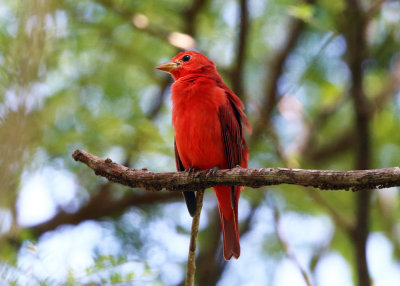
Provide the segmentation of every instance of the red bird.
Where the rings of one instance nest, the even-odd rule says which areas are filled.
[[[175,135],[175,158],[178,171],[207,170],[212,170],[233,168],[238,165],[246,169],[249,157],[248,147],[242,133],[242,125],[250,130],[250,124],[243,111],[244,107],[242,102],[225,84],[217,72],[215,64],[205,56],[197,52],[187,51],[177,55],[169,62],[155,67],[160,70],[171,73],[175,81],[172,86],[172,119]],[[224,258],[228,261],[232,256],[237,259],[240,255],[240,248],[238,226],[238,203],[242,187],[214,187],[218,201],[220,217],[223,231],[223,250]],[[194,192],[183,192],[189,212],[193,217],[196,210],[196,200]]]

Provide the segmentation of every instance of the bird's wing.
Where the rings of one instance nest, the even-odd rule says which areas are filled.
[[[194,192],[192,191],[184,191],[183,194],[189,213],[192,217],[195,215],[196,209],[196,197]],[[179,155],[175,140],[174,139],[174,143],[175,157],[176,167],[178,171],[184,171],[185,169]]]
[[[240,114],[233,104],[228,99],[228,103],[220,106],[219,109],[219,118],[221,126],[222,135],[225,149],[225,153],[227,161],[227,168],[233,168],[238,165],[241,165],[242,157],[242,129],[241,125]]]
[[[242,163],[242,154],[245,142],[242,136],[242,130],[240,113],[237,109],[234,103],[231,102],[228,96],[228,103],[220,106],[219,111],[219,116],[226,157],[227,163],[227,168],[233,168]],[[237,214],[238,200],[240,195],[240,191],[238,187],[231,187],[231,204],[235,212],[235,217]]]
[[[235,116],[237,120],[240,124],[240,126],[243,126],[250,134],[251,132],[251,125],[244,112],[244,106],[239,97],[235,95],[231,89],[224,83],[220,77],[219,76],[216,80],[218,86],[222,89],[223,89],[233,110],[234,110]]]

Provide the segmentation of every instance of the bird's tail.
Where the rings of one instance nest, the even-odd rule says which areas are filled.
[[[238,225],[238,203],[240,195],[240,187],[214,187],[215,192],[218,200],[219,210],[222,227],[223,235],[223,253],[225,260],[230,260],[232,256],[237,259],[240,255],[240,247]]]

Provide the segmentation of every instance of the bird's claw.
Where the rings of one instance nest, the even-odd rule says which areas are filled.
[[[195,172],[199,171],[199,169],[195,167],[191,167],[187,169],[185,169],[185,173],[186,172],[190,174],[191,174]]]
[[[206,170],[206,176],[215,175],[216,173],[220,168],[217,166],[214,167]]]

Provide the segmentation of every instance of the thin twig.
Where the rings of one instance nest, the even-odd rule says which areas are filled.
[[[196,260],[196,249],[198,233],[201,211],[203,203],[204,190],[202,190],[197,192],[196,201],[197,201],[196,212],[195,216],[193,217],[191,229],[191,233],[189,251],[188,255],[187,268],[186,277],[186,281],[185,286],[194,286],[194,281],[196,269],[195,258]]]
[[[279,53],[273,58],[275,59],[272,64],[268,66],[269,73],[265,88],[265,95],[260,112],[258,120],[254,121],[256,122],[253,126],[252,136],[249,145],[252,146],[258,139],[265,130],[265,126],[269,125],[270,118],[278,99],[278,81],[284,71],[284,65],[288,57],[294,49],[306,25],[302,20],[293,18],[291,21],[287,38],[285,43]]]
[[[147,114],[147,116],[150,120],[154,120],[158,115],[163,105],[167,92],[168,87],[171,81],[171,79],[169,76],[165,76],[161,81],[159,87],[160,85],[160,90],[157,97],[152,104],[151,108]]]
[[[309,134],[303,149],[302,152],[306,160],[320,162],[325,161],[340,154],[345,152],[354,147],[356,139],[356,132],[354,132],[354,128],[350,128],[346,130],[343,130],[341,134],[335,136],[334,141],[331,140],[327,143],[323,145],[314,143],[321,129],[328,120],[341,106],[348,99],[344,98],[332,106],[320,112],[313,121],[310,127]],[[396,94],[396,90],[400,87],[400,60],[395,63],[385,87],[372,99],[368,109],[368,117],[371,118],[385,107]]]
[[[307,286],[311,286],[310,278],[309,278],[307,273],[303,266],[301,265],[296,256],[292,250],[290,245],[282,233],[280,226],[280,215],[278,210],[276,206],[272,201],[271,196],[268,197],[269,205],[273,210],[274,218],[274,224],[275,232],[280,243],[287,258],[291,260],[299,270],[304,279]]]
[[[310,191],[306,193],[318,204],[326,209],[337,226],[341,228],[343,230],[348,234],[352,235],[353,226],[351,223],[344,219],[344,217],[333,207],[319,194],[320,193]]]
[[[223,253],[221,243],[221,231],[220,216],[218,206],[214,206],[216,207],[208,212],[208,222],[207,228],[202,231],[203,235],[207,238],[207,243],[203,245],[198,253],[197,260],[197,265],[199,266],[197,270],[197,277],[196,279],[197,285],[216,285],[220,279],[228,263],[223,258]]]

